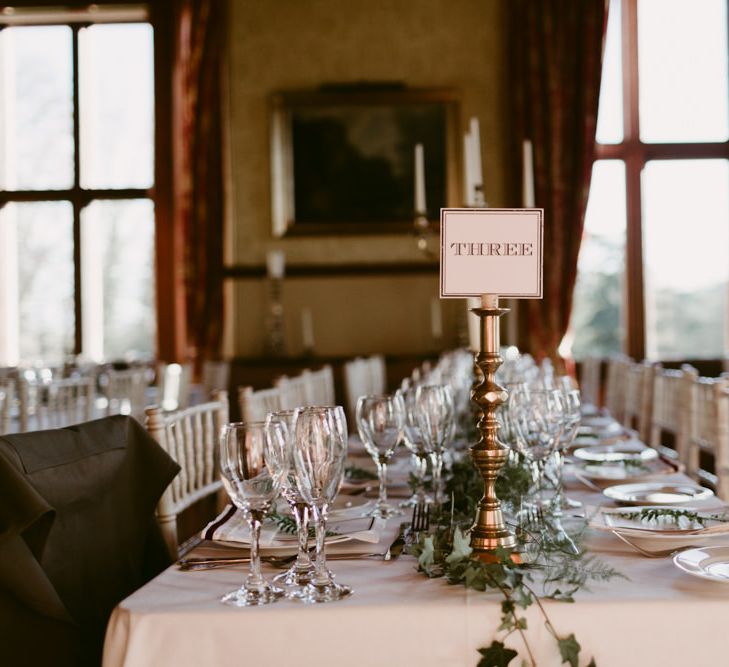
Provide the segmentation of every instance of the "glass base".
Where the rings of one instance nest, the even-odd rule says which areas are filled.
[[[332,581],[326,584],[320,584],[310,583],[305,589],[305,595],[301,598],[305,603],[314,604],[336,601],[349,597],[353,592],[350,587]]]
[[[570,498],[567,496],[563,496],[562,501],[562,509],[577,509],[582,507],[583,503],[577,500]]]
[[[429,505],[433,504],[434,500],[431,496],[426,494],[421,497],[416,493],[411,496],[407,499],[402,501],[398,504],[398,507],[403,508],[412,508],[417,506],[420,504]]]
[[[267,585],[257,590],[249,590],[244,586],[223,596],[221,602],[228,605],[237,607],[256,606],[273,603],[277,601],[284,596],[284,590],[273,586]]]
[[[382,504],[378,503],[371,509],[362,516],[373,517],[383,519],[387,519],[394,516],[404,515],[403,510],[386,503]]]
[[[307,585],[312,582],[313,572],[313,567],[308,569],[298,569],[295,564],[286,571],[275,576],[272,580],[275,584],[283,589],[285,596],[289,599],[299,599],[305,597]]]

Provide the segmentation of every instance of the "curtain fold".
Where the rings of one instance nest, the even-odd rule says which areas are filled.
[[[224,84],[226,25],[225,11],[227,3],[217,0],[177,0],[175,9],[176,27],[173,97],[174,224],[181,233],[183,241],[186,337],[188,353],[198,366],[203,360],[220,358],[223,324],[223,237],[225,208],[224,159]]]
[[[512,155],[521,155],[523,139],[531,139],[534,145],[535,205],[545,209],[544,262],[544,300],[524,300],[519,305],[519,346],[539,359],[550,357],[558,361],[558,347],[568,327],[595,147],[595,135],[604,37],[607,20],[607,1],[600,0],[509,0],[507,12],[508,19],[510,78],[509,89],[513,136]]]

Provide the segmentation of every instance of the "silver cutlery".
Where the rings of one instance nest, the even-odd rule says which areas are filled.
[[[669,557],[685,550],[695,548],[697,545],[685,545],[680,547],[676,547],[656,551],[646,550],[616,531],[611,531],[617,538],[644,556],[650,558],[660,558]]]

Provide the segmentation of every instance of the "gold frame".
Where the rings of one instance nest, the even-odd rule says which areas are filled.
[[[395,106],[438,103],[443,105],[446,113],[445,143],[446,207],[457,206],[460,202],[459,189],[460,179],[458,153],[459,148],[458,133],[460,106],[460,95],[453,89],[411,89],[388,85],[347,85],[316,91],[309,90],[280,92],[272,96],[271,137],[271,177],[273,234],[277,237],[292,235],[315,235],[413,233],[413,218],[383,222],[309,222],[296,224],[294,207],[294,183],[291,127],[292,113],[297,109],[308,107],[390,105]],[[440,211],[430,211],[429,222],[432,229],[437,232]]]

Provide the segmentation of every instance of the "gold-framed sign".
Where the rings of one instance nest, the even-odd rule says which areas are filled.
[[[489,294],[512,298],[543,298],[543,209],[453,208],[443,208],[441,212],[440,298],[462,298]]]

